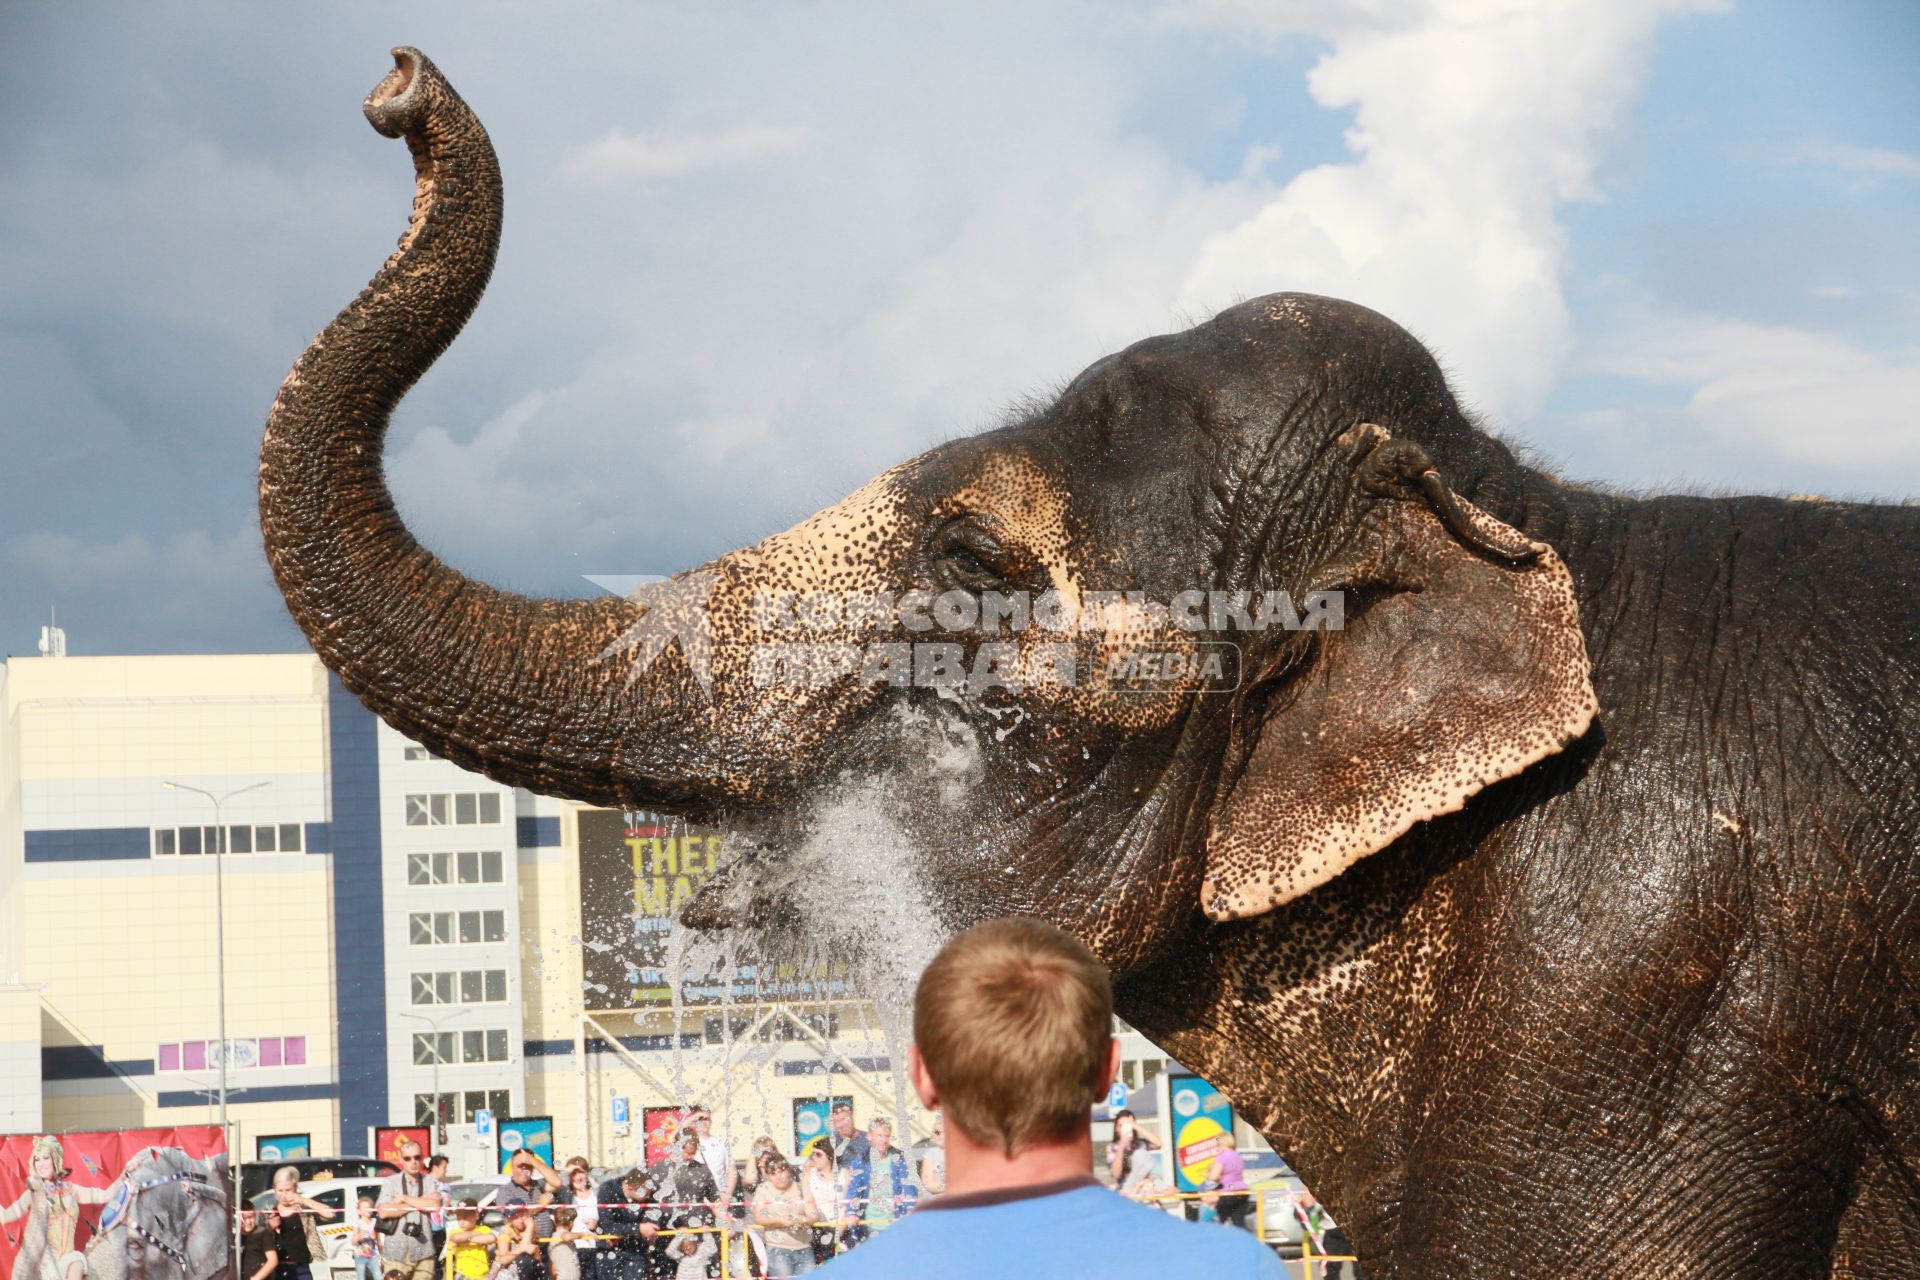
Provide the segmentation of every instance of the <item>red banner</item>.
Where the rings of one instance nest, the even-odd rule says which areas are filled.
[[[120,1280],[127,1273],[126,1248],[130,1235],[142,1246],[146,1280],[205,1280],[226,1273],[230,1227],[224,1137],[217,1125],[0,1138],[0,1274],[19,1280]]]
[[[390,1162],[401,1168],[399,1147],[402,1143],[411,1142],[419,1145],[423,1155],[432,1155],[431,1130],[430,1126],[381,1126],[374,1129],[375,1157]],[[421,1169],[415,1172],[425,1172],[424,1161]]]
[[[646,1167],[651,1168],[675,1155],[685,1114],[677,1107],[646,1107],[643,1112],[644,1156]]]

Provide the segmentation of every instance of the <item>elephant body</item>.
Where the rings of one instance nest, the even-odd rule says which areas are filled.
[[[292,613],[341,680],[393,726],[461,765],[542,792],[725,823],[744,855],[684,910],[684,925],[814,938],[836,914],[793,910],[792,886],[818,880],[822,824],[857,799],[868,829],[900,833],[888,860],[934,933],[1013,911],[1041,915],[1083,937],[1113,970],[1120,1014],[1224,1090],[1331,1207],[1375,1277],[1920,1275],[1914,963],[1920,916],[1915,760],[1920,758],[1920,509],[1762,498],[1628,497],[1568,484],[1522,462],[1460,410],[1429,352],[1385,316],[1333,299],[1274,294],[1104,359],[1013,424],[910,459],[804,523],[627,600],[533,601],[466,579],[412,540],[379,468],[387,415],[478,304],[499,243],[501,178],[486,132],[429,60],[404,48],[365,108],[376,129],[409,142],[419,191],[396,255],[295,364],[270,415],[261,458],[261,520],[269,561]],[[1195,591],[1342,603],[1271,628],[1167,605]],[[887,609],[814,614],[801,676],[787,665],[788,600],[888,600]],[[959,665],[1005,679],[925,680],[926,598]],[[1000,629],[989,621],[1008,600],[1053,606],[1068,622]],[[913,656],[907,667],[871,665],[888,645]],[[1225,679],[1191,659],[1232,653]]]

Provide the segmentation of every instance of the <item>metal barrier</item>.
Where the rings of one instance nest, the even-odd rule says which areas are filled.
[[[1294,1213],[1301,1226],[1301,1255],[1298,1261],[1302,1280],[1322,1280],[1327,1264],[1358,1264],[1358,1257],[1349,1253],[1336,1254],[1320,1252],[1321,1246],[1304,1220]],[[1296,1207],[1291,1190],[1283,1184],[1269,1182],[1252,1186],[1244,1193],[1253,1199],[1254,1235],[1263,1245],[1267,1245],[1267,1201],[1270,1196],[1285,1196],[1289,1213]],[[1213,1198],[1235,1193],[1211,1190],[1199,1192],[1167,1192],[1144,1196],[1128,1196],[1138,1202],[1164,1205]]]

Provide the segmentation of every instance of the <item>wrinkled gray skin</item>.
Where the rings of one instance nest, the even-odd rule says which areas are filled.
[[[219,1280],[229,1274],[232,1223],[228,1215],[226,1157],[200,1161],[175,1148],[148,1147],[135,1154],[121,1174],[120,1185],[139,1189],[110,1229],[96,1232],[85,1251],[88,1280]],[[144,1233],[129,1230],[129,1224],[138,1225]]]
[[[598,803],[662,808],[740,831],[760,852],[686,913],[696,925],[792,925],[758,884],[804,844],[817,800],[849,776],[881,777],[912,837],[911,867],[945,929],[1008,911],[1043,915],[1084,936],[1114,969],[1122,1014],[1222,1089],[1303,1173],[1380,1277],[1919,1275],[1920,942],[1914,761],[1920,758],[1920,510],[1763,498],[1628,498],[1570,485],[1525,464],[1461,413],[1429,354],[1386,318],[1338,300],[1278,294],[1103,360],[1022,421],[905,462],[807,523],[715,561],[651,600],[527,600],[466,579],[417,545],[392,508],[379,463],[387,415],[472,312],[491,268],[500,228],[500,175],[484,131],[431,64],[407,49],[366,107],[374,126],[413,149],[420,192],[402,249],[296,364],[268,420],[260,509],[269,558],[293,615],[347,686],[403,733],[501,781]],[[840,678],[813,688],[754,683],[752,595],[762,591],[1141,589],[1163,599],[1189,587],[1345,591],[1344,631],[1243,636],[1244,680],[1131,693],[1100,682],[943,695]],[[961,735],[978,754],[958,810],[942,808],[905,724]],[[1085,658],[1144,640],[1179,647],[1193,637],[1108,630],[1074,640]],[[690,636],[691,599],[709,628],[664,648],[617,645],[638,623]],[[1024,875],[1002,875],[1006,848],[1022,850]]]

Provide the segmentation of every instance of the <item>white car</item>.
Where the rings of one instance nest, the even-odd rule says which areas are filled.
[[[378,1200],[382,1180],[353,1178],[323,1178],[299,1182],[299,1193],[341,1212],[335,1218],[320,1218],[316,1225],[326,1251],[324,1267],[315,1266],[315,1280],[353,1280],[355,1270],[351,1247],[352,1229],[357,1218],[357,1203],[362,1196]],[[254,1196],[251,1204],[263,1214],[272,1210],[276,1195],[270,1190]]]

